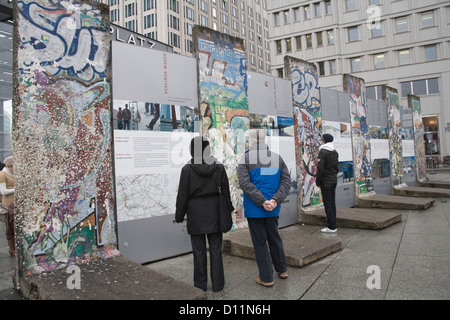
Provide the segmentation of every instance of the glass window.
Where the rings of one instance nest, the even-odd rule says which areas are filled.
[[[321,12],[320,3],[315,3],[314,5],[315,17],[319,17],[321,16]]]
[[[317,32],[316,35],[317,42],[317,46],[323,46],[322,33],[323,32]]]
[[[325,1],[325,5],[326,13],[327,15],[332,14],[332,12],[331,1],[329,0],[327,1]]]
[[[379,5],[380,4],[380,0],[369,0],[369,5]]]
[[[307,34],[306,37],[307,48],[312,48],[312,34]]]
[[[351,61],[351,71],[353,72],[357,72],[361,71],[361,58],[359,57],[355,58],[352,58]]]
[[[296,41],[296,48],[297,50],[301,50],[302,49],[301,40],[301,36],[297,36],[295,37]]]
[[[279,68],[278,67],[277,72],[279,78],[283,78],[283,68]]]
[[[432,61],[437,60],[437,52],[436,45],[430,45],[428,46],[424,46],[425,60],[428,61]]]
[[[376,100],[376,86],[370,86],[366,87],[366,98],[369,99]]]
[[[300,21],[301,17],[300,19],[300,8],[296,7],[298,8],[294,8],[293,10],[294,14],[294,21],[296,22]]]
[[[277,40],[275,41],[276,45],[276,50],[277,54],[281,54],[282,52],[281,40]]]
[[[439,89],[439,79],[437,78],[430,78],[432,79],[428,79],[428,94],[435,94],[440,92]]]
[[[327,33],[328,40],[328,44],[331,45],[335,44],[334,35],[334,30],[328,30]]]
[[[413,81],[413,94],[416,95],[426,95],[427,93],[427,81],[425,80],[415,80],[417,81]]]
[[[310,9],[309,4],[308,6],[304,6],[304,9],[305,19],[310,19],[311,17]]]
[[[325,63],[323,60],[322,62],[318,62],[319,72],[320,75],[323,76],[325,75]]]
[[[396,24],[396,31],[397,33],[404,32],[408,31],[407,17],[400,17],[395,20]]]
[[[382,32],[382,26],[381,22],[379,23],[375,23],[371,25],[371,30],[372,38],[374,38],[379,37],[383,35]]]
[[[346,7],[347,11],[351,11],[356,10],[356,0],[346,0]]]
[[[406,82],[403,82],[401,83],[402,97],[406,97],[408,94],[412,94],[411,83],[410,81]]]
[[[385,66],[385,55],[384,53],[382,54],[378,54],[374,55],[374,63],[375,69],[384,68]]]
[[[410,63],[410,50],[408,49],[404,50],[400,50],[398,53],[399,53],[399,64],[401,65],[405,65]]]
[[[286,50],[287,52],[291,52],[292,51],[291,38],[287,38],[286,41]]]
[[[422,28],[431,27],[435,25],[434,20],[434,13],[433,11],[429,11],[421,14],[422,26]]]
[[[329,61],[330,67],[330,73],[332,74],[336,74],[336,60],[331,60]]]
[[[276,13],[274,13],[274,25],[276,26],[280,26],[280,13],[278,12]]]
[[[358,32],[358,27],[356,26],[354,27],[350,27],[348,28],[348,32],[349,42],[356,41],[360,40],[359,39]]]
[[[285,10],[287,11],[284,11],[284,22],[285,24],[289,24],[290,23],[290,19],[289,10]]]

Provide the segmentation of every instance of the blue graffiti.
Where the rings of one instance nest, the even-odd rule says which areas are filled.
[[[23,65],[29,67],[38,64],[44,68],[46,72],[54,76],[62,75],[77,78],[85,82],[91,82],[107,77],[108,55],[104,53],[109,49],[98,45],[104,42],[102,38],[107,30],[105,25],[100,22],[102,18],[98,10],[88,10],[80,3],[74,2],[66,7],[59,3],[57,8],[47,8],[35,2],[18,1],[18,5],[20,16],[20,48],[24,50],[30,50],[30,54],[23,58]]]

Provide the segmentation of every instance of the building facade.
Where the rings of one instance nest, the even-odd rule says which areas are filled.
[[[267,18],[266,1],[262,0],[164,0],[96,0],[100,2],[109,4],[111,22],[123,27],[172,46],[175,53],[189,56],[193,56],[193,25],[199,25],[243,39],[247,50],[248,70],[264,73],[271,73],[269,35],[269,24]]]
[[[268,16],[270,32],[272,74],[284,77],[284,56],[288,55],[315,63],[320,73],[320,87],[343,91],[343,74],[350,74],[365,79],[368,98],[381,100],[381,87],[385,85],[398,89],[401,106],[407,107],[407,94],[420,96],[427,148],[427,154],[445,156],[450,154],[450,91],[446,90],[450,82],[450,1],[431,0],[427,1],[411,0],[321,0],[309,1],[287,0],[268,0]]]

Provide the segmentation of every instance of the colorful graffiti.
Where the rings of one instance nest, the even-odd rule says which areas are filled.
[[[408,106],[411,110],[412,114],[413,127],[415,159],[416,179],[419,182],[423,182],[427,180],[426,157],[424,135],[424,126],[422,120],[421,107],[421,103],[420,98],[416,96],[408,95]]]
[[[110,41],[109,36],[108,7],[91,1],[66,1],[22,0],[17,3],[17,30],[14,41],[17,54],[16,75],[14,90],[14,109],[13,141],[16,171],[16,184],[21,193],[16,193],[16,220],[21,231],[21,251],[24,264],[34,272],[48,271],[79,260],[88,259],[93,254],[105,255],[115,252],[116,237],[115,232],[111,151],[112,139],[110,103],[110,86],[108,71]]]
[[[242,40],[206,28],[195,26],[194,31],[194,40],[198,62],[200,118],[202,122],[202,134],[210,141],[213,156],[224,164],[230,183],[230,190],[233,202],[236,209],[234,217],[234,227],[245,227],[246,223],[243,210],[243,196],[238,184],[237,171],[238,163],[245,150],[245,133],[249,128],[247,92],[246,57]]]
[[[349,97],[350,118],[351,122],[352,150],[354,176],[355,194],[356,198],[374,193],[371,155],[370,136],[369,127],[367,121],[367,106],[365,84],[363,79],[349,75],[344,75],[343,82],[344,88],[344,92],[348,93]]]
[[[403,184],[403,164],[401,128],[401,113],[398,94],[396,89],[385,86],[383,86],[383,99],[385,100],[387,108],[387,113],[389,148],[391,175],[391,187],[395,187]]]
[[[302,210],[313,210],[322,205],[322,199],[320,189],[315,183],[315,175],[317,171],[317,158],[321,140],[322,118],[320,99],[320,93],[318,81],[318,74],[315,66],[305,61],[287,56],[285,58],[285,68],[288,72],[292,83],[294,123],[295,133],[297,184],[299,187],[299,201]]]

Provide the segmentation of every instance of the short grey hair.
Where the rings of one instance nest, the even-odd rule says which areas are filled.
[[[258,143],[264,143],[266,135],[265,134],[265,130],[263,129],[253,129],[249,130],[248,138],[248,142],[249,146],[251,146]]]
[[[5,167],[12,167],[13,165],[13,157],[11,156],[7,157],[6,157],[4,161]]]

